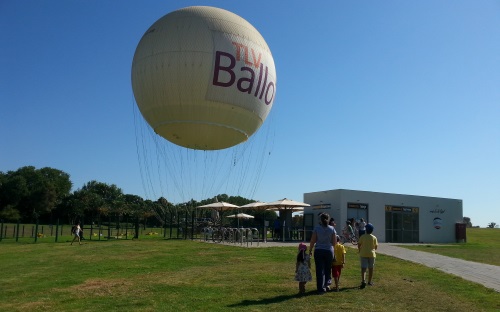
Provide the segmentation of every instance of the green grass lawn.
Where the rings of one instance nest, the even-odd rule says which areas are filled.
[[[467,228],[467,242],[463,243],[440,245],[401,245],[399,246],[414,250],[429,252],[451,257],[477,262],[500,266],[500,229],[480,228]]]
[[[314,282],[306,284],[307,296],[297,297],[298,285],[293,281],[296,251],[295,247],[249,248],[186,240],[165,240],[159,239],[87,241],[81,246],[67,243],[16,243],[11,240],[0,241],[0,311],[224,311],[313,311],[341,309],[352,311],[498,311],[500,307],[500,294],[494,291],[452,275],[384,255],[378,255],[374,279],[375,285],[359,291],[360,273],[357,255],[353,249],[348,248],[347,263],[341,281],[341,292],[316,295]]]

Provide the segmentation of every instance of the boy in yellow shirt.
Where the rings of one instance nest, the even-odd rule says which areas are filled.
[[[339,283],[342,269],[344,268],[346,251],[344,246],[340,243],[340,238],[341,237],[337,236],[337,242],[334,247],[334,251],[335,257],[334,261],[332,263],[332,276],[334,280],[335,286],[334,292],[338,292],[339,290]]]
[[[372,234],[374,227],[370,222],[366,226],[366,234],[362,235],[359,239],[358,244],[358,250],[360,258],[361,266],[361,272],[362,282],[359,289],[363,289],[367,286],[366,279],[366,271],[368,268],[368,285],[372,286],[374,284],[372,282],[373,272],[378,244],[377,238]]]

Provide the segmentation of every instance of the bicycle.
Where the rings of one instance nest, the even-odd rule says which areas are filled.
[[[350,233],[343,230],[342,235],[339,236],[341,244],[343,245],[347,242],[349,242],[353,245],[357,245],[358,243],[358,238],[352,233]]]
[[[226,242],[234,242],[235,240],[235,236],[234,229],[222,227],[221,227],[213,229],[212,235],[212,238],[213,242],[217,243]]]

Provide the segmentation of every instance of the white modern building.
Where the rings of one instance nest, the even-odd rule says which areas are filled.
[[[465,227],[463,223],[463,211],[462,200],[445,198],[361,191],[337,189],[332,190],[308,193],[304,193],[304,202],[312,206],[304,208],[304,221],[306,233],[310,232],[315,224],[319,221],[318,216],[320,212],[325,212],[335,219],[337,232],[341,232],[347,220],[353,218],[357,220],[363,218],[374,225],[374,234],[380,242],[407,243],[447,243],[465,240]]]

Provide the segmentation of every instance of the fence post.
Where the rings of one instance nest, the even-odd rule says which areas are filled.
[[[120,232],[120,219],[118,215],[119,214],[115,214],[116,222],[116,231],[117,229],[116,235],[117,239],[118,239],[121,233]]]
[[[171,212],[170,217],[170,239],[172,239],[172,231],[173,219],[173,215]]]
[[[181,221],[179,217],[179,213],[177,210],[177,216],[175,220],[176,222],[177,220],[177,234],[176,238],[179,238],[179,232],[182,231]]]
[[[135,234],[134,238],[137,239],[139,238],[139,218],[140,217],[136,216],[135,225]]]
[[[55,234],[56,232],[55,238],[55,242],[58,242],[58,235],[59,221],[59,217],[57,220]]]
[[[100,241],[101,240],[102,232],[102,225],[100,216],[99,215],[98,224],[99,229],[98,232],[98,238],[99,236],[98,240]]]
[[[3,220],[0,220],[0,243],[2,240],[3,236],[3,232],[4,224]]]
[[[163,224],[163,236],[165,240],[166,237],[167,221],[167,214],[165,210],[164,209]]]
[[[191,223],[192,228],[191,235],[191,240],[195,239],[194,238],[194,229],[195,217],[195,213],[196,212],[192,211],[192,223],[191,221],[192,225]]]
[[[185,214],[185,220],[184,235],[184,239],[187,239],[188,233],[187,234],[188,224],[188,211],[186,211]]]
[[[126,215],[125,220],[125,237],[127,241],[128,239],[128,230],[129,226],[128,219],[128,215]]]
[[[39,221],[37,217],[36,221],[35,230],[35,243],[37,242],[38,236],[38,231]]]
[[[18,219],[16,227],[16,242],[18,242],[19,234],[20,222]]]

